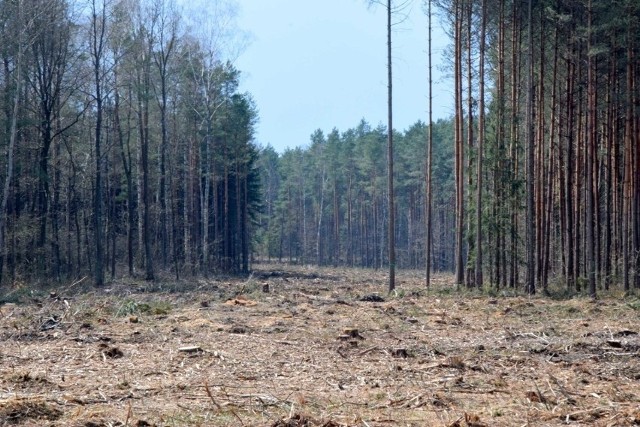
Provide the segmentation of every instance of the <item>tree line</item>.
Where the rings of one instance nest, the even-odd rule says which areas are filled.
[[[640,45],[640,2],[623,0],[614,3],[585,0],[433,0],[434,8],[451,35],[452,45],[446,55],[453,74],[455,115],[449,120],[419,122],[402,133],[394,132],[394,172],[397,266],[409,268],[430,268],[455,272],[455,281],[461,286],[523,287],[528,292],[547,291],[550,282],[595,296],[598,290],[618,286],[627,291],[640,286],[640,101],[638,49]],[[388,168],[384,151],[385,127],[373,128],[364,121],[348,131],[314,132],[309,146],[278,155],[268,147],[262,151],[260,161],[266,211],[260,216],[261,255],[294,262],[381,268],[389,264],[389,251],[384,245],[390,234],[385,228],[390,212],[384,180]],[[432,222],[423,219],[433,206]],[[430,148],[434,159],[426,161]]]
[[[175,275],[249,271],[254,219],[259,205],[259,175],[255,167],[258,153],[253,140],[258,111],[250,95],[238,91],[239,72],[229,60],[236,41],[233,30],[234,11],[231,2],[220,2],[195,10],[180,9],[172,0],[89,0],[81,3],[64,0],[1,0],[0,5],[0,111],[0,268],[0,284],[39,278],[56,282],[90,275],[98,286],[122,269],[125,274],[156,278],[159,271],[169,271]]]
[[[522,287],[529,292],[546,291],[551,282],[596,296],[597,290],[617,286],[627,291],[640,287],[640,90],[639,86],[640,2],[631,0],[610,3],[587,0],[425,0],[430,22],[432,6],[453,40],[447,54],[453,82],[454,115],[449,119],[420,121],[402,132],[363,121],[347,131],[313,132],[308,146],[278,154],[270,147],[257,149],[253,140],[258,111],[250,95],[238,92],[239,72],[230,61],[234,43],[232,2],[217,1],[191,14],[169,0],[11,0],[0,0],[0,151],[0,284],[36,278],[58,281],[91,275],[97,285],[121,272],[153,279],[162,271],[178,275],[249,271],[253,256],[320,265],[419,268],[430,270],[453,271],[458,286]],[[391,106],[391,14],[407,5],[387,0],[389,100]]]
[[[258,254],[269,259],[304,264],[380,268],[388,264],[387,228],[388,218],[386,160],[387,132],[384,126],[373,127],[363,119],[356,127],[341,132],[334,128],[327,136],[320,130],[314,131],[309,147],[290,149],[279,155],[270,145],[262,150],[258,162],[261,175],[264,203],[259,219],[259,239]],[[397,177],[397,235],[398,266],[402,268],[419,268],[424,265],[424,184],[426,123],[419,121],[405,132],[395,134]],[[435,214],[434,267],[441,271],[452,271],[453,229],[450,221],[453,165],[451,157],[453,132],[452,120],[440,120],[434,127],[435,140],[434,207]]]
[[[491,273],[491,283],[514,286],[522,280],[530,294],[539,289],[546,290],[551,278],[559,278],[571,290],[585,290],[594,297],[598,289],[620,284],[625,291],[640,285],[640,185],[638,163],[639,92],[637,87],[640,2],[623,1],[613,4],[588,0],[517,1],[458,0],[438,3],[453,29],[456,97],[456,147],[458,154],[457,195],[458,235],[466,233],[467,243],[458,247],[471,258],[482,256],[483,247],[490,259],[480,265]],[[456,280],[474,287],[477,268],[474,263],[459,263],[456,268]],[[483,228],[487,238],[473,240],[470,236]],[[480,214],[464,220],[465,210]],[[483,189],[477,185],[488,178]]]

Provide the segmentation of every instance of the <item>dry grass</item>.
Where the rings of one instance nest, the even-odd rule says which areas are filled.
[[[594,302],[587,299],[555,300],[542,298],[502,297],[452,293],[449,277],[439,277],[436,286],[425,292],[418,274],[400,272],[398,295],[386,296],[384,273],[359,270],[331,270],[265,266],[248,280],[205,281],[161,284],[117,283],[106,289],[72,293],[68,290],[20,304],[0,305],[0,426],[313,426],[627,426],[640,425],[640,305],[620,299],[605,299]]]

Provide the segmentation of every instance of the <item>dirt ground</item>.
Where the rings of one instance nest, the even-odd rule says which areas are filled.
[[[640,302],[637,298],[563,299],[456,292],[449,277],[441,276],[427,292],[418,273],[399,272],[397,294],[387,295],[384,272],[303,268],[263,265],[248,279],[217,279],[150,284],[127,279],[97,291],[80,282],[55,291],[28,293],[25,288],[15,288],[4,298],[17,302],[0,304],[0,426],[292,426],[435,426],[468,427],[493,426],[640,426]]]

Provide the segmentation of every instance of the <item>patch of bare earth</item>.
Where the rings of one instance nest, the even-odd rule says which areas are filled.
[[[141,283],[118,283],[108,288],[81,293],[66,290],[23,304],[0,305],[0,426],[348,426],[629,426],[640,425],[640,344],[639,305],[620,299],[556,301],[540,297],[492,297],[453,292],[450,277],[443,277],[427,292],[418,273],[400,272],[398,295],[386,295],[384,272],[296,268],[264,265],[248,280],[215,280],[152,285]]]

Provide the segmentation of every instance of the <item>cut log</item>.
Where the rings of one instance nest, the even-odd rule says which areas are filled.
[[[190,353],[195,353],[203,351],[201,347],[199,346],[186,346],[178,349],[179,352]]]

